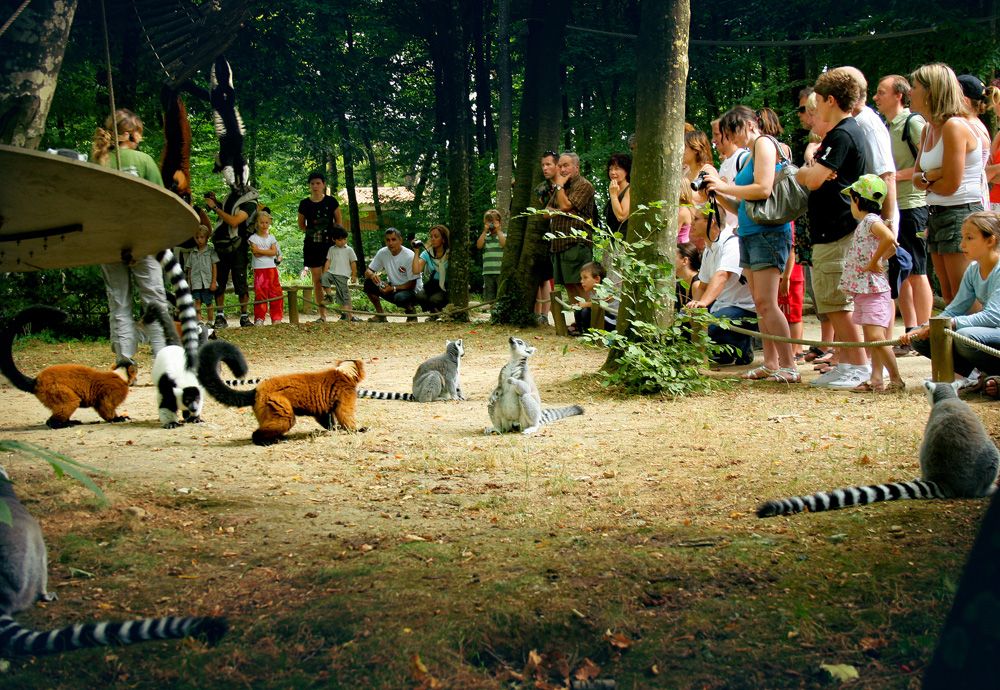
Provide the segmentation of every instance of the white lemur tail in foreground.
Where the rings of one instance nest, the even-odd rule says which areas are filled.
[[[120,622],[106,622],[77,624],[50,631],[35,631],[19,624],[11,615],[32,607],[37,600],[52,601],[57,597],[47,591],[47,552],[40,525],[17,498],[6,472],[0,467],[0,501],[10,510],[11,524],[0,523],[0,658],[27,655],[37,656],[102,645],[123,645],[146,641],[198,636],[215,645],[228,630],[226,619],[214,617],[173,617],[151,618]]]
[[[1000,453],[980,420],[971,407],[957,397],[957,385],[927,382],[925,386],[932,406],[920,450],[921,478],[908,482],[898,482],[849,488],[765,502],[758,507],[757,514],[761,518],[798,513],[803,511],[818,512],[877,502],[910,499],[972,498],[988,496],[995,492],[1000,460]]]

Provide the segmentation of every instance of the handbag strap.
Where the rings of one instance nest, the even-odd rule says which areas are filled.
[[[785,163],[790,162],[790,159],[783,153],[781,143],[774,136],[767,134],[760,135],[772,141],[775,146],[778,158],[779,163],[783,162]],[[753,145],[756,146],[756,140]]]

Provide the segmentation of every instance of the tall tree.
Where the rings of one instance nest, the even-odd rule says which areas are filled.
[[[497,307],[493,311],[493,319],[499,323],[530,323],[537,287],[533,272],[535,261],[548,259],[548,243],[542,238],[548,229],[547,218],[536,216],[528,218],[519,215],[538,202],[533,197],[533,189],[541,179],[539,161],[543,151],[556,145],[559,138],[561,119],[560,78],[560,56],[567,19],[565,3],[554,0],[532,0],[531,4],[525,53],[525,73],[518,131],[518,156],[508,236],[503,255]]]
[[[678,232],[677,192],[682,182],[683,129],[685,120],[685,86],[688,70],[688,50],[690,26],[690,0],[643,0],[641,26],[637,49],[636,110],[636,152],[632,170],[632,208],[662,200],[666,202],[662,207],[635,214],[629,222],[627,241],[650,240],[643,258],[656,263],[672,260]],[[618,326],[619,332],[626,333],[633,318],[665,324],[672,316],[673,299],[663,298],[634,304],[622,303]],[[670,284],[662,286],[661,295],[673,295],[672,278]],[[625,285],[623,297],[630,292]]]
[[[501,215],[503,229],[508,227],[510,218],[512,174],[512,127],[513,123],[512,106],[512,90],[510,55],[510,0],[499,0],[498,11],[499,16],[497,37],[498,51],[497,71],[499,86],[499,121],[497,167],[497,208]]]
[[[440,0],[438,18],[440,49],[436,54],[441,62],[442,89],[437,92],[446,99],[440,111],[444,119],[448,186],[450,243],[447,279],[449,302],[456,307],[464,307],[468,305],[470,254],[469,225],[470,200],[469,147],[470,115],[468,93],[466,27],[463,20],[469,14],[463,10],[463,0]]]
[[[44,133],[46,119],[51,106],[78,0],[38,0],[22,11],[0,39],[0,75],[0,143],[27,148],[37,148]],[[12,3],[6,3],[4,7],[11,8]]]

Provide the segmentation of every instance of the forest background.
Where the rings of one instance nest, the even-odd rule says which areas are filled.
[[[451,227],[454,240],[477,235],[483,211],[498,206],[507,215],[518,143],[527,111],[557,112],[559,133],[535,144],[534,149],[573,150],[581,155],[583,175],[595,183],[601,208],[607,196],[605,161],[612,152],[625,151],[636,120],[636,82],[648,67],[639,44],[641,6],[637,1],[580,0],[556,5],[542,0],[431,0],[415,3],[381,0],[318,3],[293,0],[282,3],[252,3],[248,19],[225,51],[234,71],[238,105],[247,129],[245,148],[252,181],[275,216],[275,232],[283,247],[285,280],[295,280],[303,264],[295,213],[310,171],[323,170],[342,204],[345,223],[359,224],[345,190],[366,190],[374,204],[373,227],[352,239],[360,259],[367,260],[382,243],[381,229],[391,226],[423,237],[431,225],[442,222]],[[802,143],[795,115],[798,92],[826,67],[851,63],[868,75],[871,87],[886,73],[906,74],[927,61],[943,61],[990,81],[999,68],[995,1],[846,3],[824,0],[739,3],[691,2],[689,69],[684,104],[685,120],[708,132],[709,121],[737,102],[779,111],[790,142]],[[109,110],[100,2],[78,4],[41,146],[89,151],[95,128]],[[144,149],[157,159],[162,146],[160,86],[165,76],[144,39],[132,1],[108,2],[107,23],[116,104],[139,112],[146,124]],[[79,317],[79,331],[100,334],[106,307],[96,267],[10,275],[0,290],[4,312],[34,301],[61,303]],[[226,191],[212,167],[217,147],[208,103],[186,98],[192,130],[192,186],[197,200],[206,191]],[[523,89],[532,59],[558,63],[558,84],[544,91],[545,106],[526,102],[539,92]],[[551,37],[540,54],[527,50],[528,34],[534,21]],[[465,268],[473,292],[481,285],[475,253]],[[379,197],[388,188],[404,188],[410,193],[405,203]],[[193,80],[207,87],[207,68]],[[539,178],[535,162],[521,169]],[[8,17],[16,3],[3,2]],[[463,145],[456,159],[454,139]]]

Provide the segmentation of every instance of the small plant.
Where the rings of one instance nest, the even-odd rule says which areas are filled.
[[[64,455],[30,443],[8,440],[0,440],[0,451],[13,452],[34,457],[50,464],[57,477],[68,475],[76,480],[92,491],[97,497],[101,505],[107,504],[107,499],[103,492],[83,470],[98,474],[102,472],[95,468],[78,462]],[[12,518],[6,502],[0,502],[0,524],[10,525]],[[1,476],[0,481],[8,481]]]
[[[675,276],[673,263],[666,258],[650,259],[655,253],[647,251],[654,243],[649,239],[627,242],[620,232],[610,232],[586,219],[550,209],[541,211],[529,208],[527,214],[568,215],[587,224],[591,230],[595,255],[608,269],[608,278],[594,287],[593,302],[614,305],[621,310],[619,317],[630,323],[626,332],[589,329],[583,336],[583,341],[608,347],[612,353],[608,364],[599,374],[604,385],[620,387],[631,393],[678,396],[709,391],[714,382],[702,372],[710,356],[728,351],[728,347],[714,344],[707,336],[707,327],[721,321],[703,309],[674,313],[668,323],[662,325],[641,318],[639,314],[641,305],[656,305],[675,298]],[[659,201],[646,206],[640,205],[630,217],[630,222],[637,222],[636,215],[662,207],[666,202]],[[652,236],[650,223],[646,222],[647,238]],[[586,233],[573,229],[575,235],[585,237]]]

